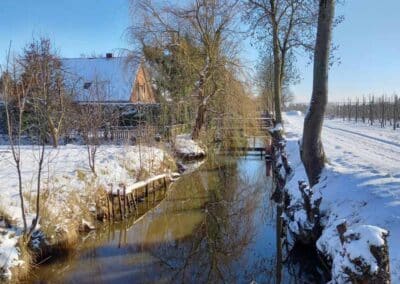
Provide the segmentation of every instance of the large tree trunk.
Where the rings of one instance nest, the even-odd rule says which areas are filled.
[[[58,147],[59,138],[58,131],[54,126],[50,126],[50,131],[52,142],[53,147],[56,148]]]
[[[332,23],[334,15],[335,0],[320,0],[317,34],[314,56],[313,85],[313,90],[309,110],[305,118],[304,123],[303,140],[301,150],[301,157],[309,180],[310,186],[317,184],[325,162],[325,155],[321,139],[321,133],[328,95],[328,81],[329,59],[330,47],[331,41]]]
[[[197,110],[196,121],[195,119],[195,124],[192,131],[192,139],[195,140],[199,138],[200,132],[205,120],[206,106],[206,104],[202,102],[199,106]]]
[[[194,127],[193,127],[191,136],[193,140],[197,140],[199,137],[201,129],[205,121],[205,116],[207,109],[207,103],[210,96],[204,96],[204,90],[207,74],[209,67],[209,65],[208,60],[204,67],[200,73],[199,83],[197,91],[198,93],[199,100],[199,104],[197,109],[197,113]]]
[[[274,97],[275,117],[276,123],[282,123],[281,104],[281,65],[282,65],[278,39],[278,26],[275,24],[273,28],[273,45],[274,67]]]

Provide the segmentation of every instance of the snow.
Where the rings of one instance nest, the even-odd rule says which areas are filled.
[[[0,223],[0,283],[2,275],[7,278],[11,278],[11,273],[10,268],[20,264],[18,248],[16,246],[18,242],[18,237],[15,231],[6,229]]]
[[[363,270],[359,267],[369,267],[370,271],[374,273],[378,271],[378,265],[375,258],[370,251],[370,246],[380,246],[384,244],[383,237],[387,235],[387,231],[381,229],[377,227],[368,225],[360,225],[345,233],[345,237],[348,238],[355,235],[355,240],[344,242],[342,250],[335,252],[333,261],[332,262],[333,275],[335,276],[334,280],[338,283],[346,283],[347,280],[345,272],[344,274],[346,268],[356,275],[362,275]],[[354,264],[355,260],[360,264],[356,267]],[[342,244],[338,244],[338,248],[341,248]],[[393,283],[397,283],[394,280]]]
[[[302,112],[300,111],[293,110],[291,111],[287,111],[285,114],[288,116],[302,116]]]
[[[276,124],[274,128],[270,129],[271,132],[279,132],[283,130],[283,125],[281,123],[277,123],[279,124]]]
[[[77,87],[79,92],[84,92],[76,99],[79,101],[88,101],[88,89],[83,88],[85,83],[92,83],[96,81],[104,84],[107,91],[106,98],[97,98],[102,101],[129,101],[131,96],[133,83],[139,67],[139,62],[128,62],[126,57],[114,57],[110,58],[79,58],[63,59],[61,60],[63,68],[66,73],[66,78],[67,84]]]
[[[325,216],[323,222],[325,227],[317,245],[319,249],[332,257],[337,274],[349,259],[360,257],[370,265],[372,271],[377,268],[375,261],[368,249],[369,245],[382,244],[384,232],[381,227],[389,232],[388,238],[391,275],[393,283],[400,283],[400,131],[394,131],[389,128],[382,128],[334,119],[325,120],[322,135],[322,139],[328,162],[318,185],[313,188],[314,196],[322,196],[321,210]],[[304,115],[290,113],[284,115],[288,157],[294,171],[293,177],[287,185],[293,198],[292,202],[296,203],[301,197],[298,187],[298,180],[307,180],[299,153],[299,140],[302,134]],[[354,234],[362,236],[359,240],[343,244],[346,254],[341,256],[342,247],[336,226],[345,220],[347,224],[348,230],[345,235]]]
[[[181,134],[183,135],[178,135],[175,139],[174,147],[177,154],[182,156],[189,157],[201,157],[205,156],[205,150],[201,147],[199,145],[196,141],[192,140],[189,134]]]
[[[178,175],[179,177],[179,173],[169,173],[167,174],[163,174],[154,176],[147,179],[143,181],[135,182],[137,183],[132,184],[126,188],[126,193],[130,193],[135,191],[136,190],[145,186],[148,184],[150,184],[155,181],[165,178],[173,178],[173,177]],[[117,194],[117,192],[115,188],[113,191],[114,194]],[[122,193],[121,190],[120,193]]]
[[[79,200],[84,197],[91,197],[95,189],[102,188],[109,190],[118,187],[121,182],[129,188],[134,188],[134,184],[138,181],[138,176],[144,172],[150,177],[148,181],[152,181],[152,177],[163,173],[169,175],[171,171],[169,167],[175,163],[170,156],[163,150],[155,147],[137,146],[118,146],[112,145],[100,146],[97,151],[96,161],[97,177],[92,174],[88,166],[86,146],[76,145],[65,145],[57,148],[47,147],[45,153],[45,160],[42,177],[42,187],[50,197],[46,204],[46,208],[50,213],[50,218],[56,219],[60,216],[78,216],[82,210],[79,205],[67,202],[71,196],[76,196]],[[18,264],[18,250],[15,246],[22,231],[23,225],[18,192],[18,180],[10,149],[8,145],[0,145],[0,212],[12,218],[13,228],[0,227],[0,270],[4,267],[9,277],[9,268]],[[25,196],[35,195],[37,175],[37,151],[32,146],[24,145],[21,149],[23,189]],[[27,224],[31,224],[34,216],[33,208],[26,203]],[[94,204],[88,203],[85,207],[92,208]],[[60,223],[60,229],[64,225]]]

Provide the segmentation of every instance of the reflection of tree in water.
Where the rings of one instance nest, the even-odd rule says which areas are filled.
[[[199,282],[231,282],[237,280],[242,268],[239,262],[243,255],[245,249],[254,236],[254,223],[252,219],[253,212],[257,207],[260,200],[256,197],[260,188],[252,185],[238,173],[237,164],[222,165],[211,171],[204,171],[197,174],[192,178],[194,186],[202,186],[203,190],[208,192],[208,200],[205,205],[204,210],[205,215],[202,221],[190,238],[176,241],[152,248],[152,254],[158,258],[162,264],[170,268],[173,276],[169,279],[173,282],[188,282],[195,280]],[[255,198],[249,198],[250,193]]]
[[[38,279],[72,282],[89,283],[95,282],[100,283],[130,282],[150,283],[159,282],[171,283],[191,282],[201,283],[242,282],[249,283],[254,280],[258,283],[275,283],[275,212],[270,198],[269,185],[270,180],[266,179],[264,164],[259,160],[240,160],[199,171],[182,177],[167,194],[160,206],[151,211],[139,222],[137,218],[151,207],[157,206],[158,202],[154,203],[145,201],[139,204],[138,215],[123,222],[110,224],[89,235],[82,245],[83,251],[78,255],[70,257],[68,261],[49,266]],[[284,266],[285,276],[282,283],[320,283],[319,278],[306,277],[308,273],[313,273],[305,264],[309,258],[302,252],[297,259],[290,259]],[[65,275],[59,271],[69,271]],[[160,195],[159,201],[165,197]],[[315,281],[302,281],[306,279]]]
[[[330,281],[330,270],[323,266],[319,259],[316,248],[310,246],[306,246],[296,245],[293,249],[289,254],[284,266],[284,273],[290,275],[291,281],[287,283],[326,283]]]

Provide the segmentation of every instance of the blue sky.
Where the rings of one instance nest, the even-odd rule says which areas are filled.
[[[334,43],[340,45],[336,54],[340,59],[341,63],[332,67],[329,79],[329,95],[331,101],[339,101],[349,97],[353,97],[371,94],[391,94],[396,91],[400,95],[400,21],[399,13],[400,9],[400,1],[394,0],[377,1],[373,0],[347,0],[344,4],[337,7],[337,14],[344,15],[345,19],[333,32]],[[306,66],[306,60],[300,58],[298,63],[303,79],[301,83],[293,88],[297,96],[297,101],[308,101],[311,93],[312,83],[312,65]]]
[[[116,52],[120,49],[129,47],[124,33],[131,21],[129,13],[129,0],[0,0],[0,62],[2,62],[11,39],[13,49],[18,51],[34,37],[44,36],[48,37],[53,41],[61,56],[66,57],[78,57],[82,54],[104,54],[110,51]],[[346,98],[371,94],[391,94],[395,92],[400,93],[399,75],[400,67],[400,18],[398,14],[400,10],[400,0],[394,0],[379,1],[373,0],[347,0],[344,4],[338,6],[337,13],[345,16],[345,20],[335,29],[333,38],[335,43],[339,45],[339,49],[336,54],[340,59],[341,63],[333,66],[330,73],[329,90],[330,101],[339,101]],[[308,58],[298,58],[298,65],[303,79],[300,84],[293,86],[297,101],[308,102],[311,93],[312,81],[312,65],[308,65]],[[245,43],[244,60],[251,66],[257,60],[257,51]]]
[[[47,36],[52,40],[61,55],[65,57],[78,57],[83,53],[89,55],[94,52],[101,54],[120,48],[125,48],[128,46],[123,35],[125,30],[130,25],[129,8],[129,4],[128,0],[0,0],[0,55],[4,56],[11,39],[13,48],[18,51],[30,41],[33,37]]]

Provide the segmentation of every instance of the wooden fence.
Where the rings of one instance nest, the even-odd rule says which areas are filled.
[[[139,202],[146,199],[148,203],[150,200],[155,203],[155,197],[156,191],[162,191],[165,193],[170,183],[174,181],[179,175],[177,172],[172,174],[162,174],[151,178],[145,181],[140,181],[129,186],[121,183],[117,189],[111,188],[107,196],[107,216],[109,221],[122,220],[133,214],[137,208]]]

